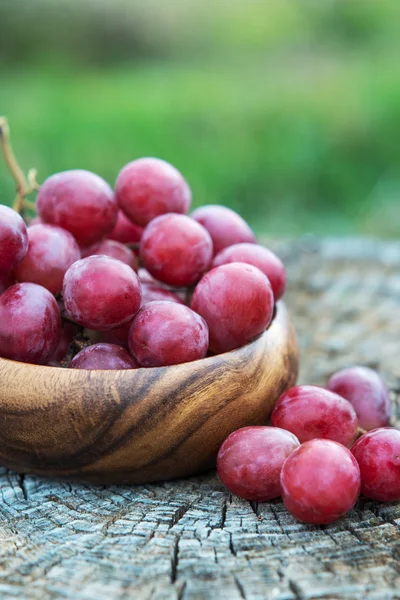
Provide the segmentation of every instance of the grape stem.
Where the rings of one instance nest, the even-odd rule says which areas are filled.
[[[357,428],[356,439],[358,439],[367,432],[366,430],[360,427]]]
[[[40,189],[36,179],[36,169],[30,169],[27,179],[16,158],[12,147],[9,127],[7,118],[0,116],[0,142],[5,161],[8,168],[16,183],[16,197],[13,205],[13,209],[20,214],[22,213],[24,208],[31,210],[35,210],[35,204],[25,198],[33,191]]]

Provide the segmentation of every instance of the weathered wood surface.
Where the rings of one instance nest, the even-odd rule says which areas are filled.
[[[131,487],[94,487],[47,480],[3,470],[0,475],[1,497],[0,545],[1,561],[0,598],[37,599],[64,598],[78,600],[154,599],[301,600],[318,598],[382,600],[400,598],[400,504],[378,504],[362,499],[348,517],[330,526],[315,527],[297,523],[285,510],[279,501],[256,506],[228,495],[212,472],[203,476],[171,483]],[[400,248],[398,244],[367,241],[302,241],[274,244],[288,266],[290,284],[287,297],[300,338],[302,357],[300,381],[323,384],[332,372],[342,366],[359,363],[378,368],[391,388],[395,405],[394,422],[399,426],[400,372]]]

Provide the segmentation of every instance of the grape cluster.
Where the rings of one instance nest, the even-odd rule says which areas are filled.
[[[85,170],[71,170],[52,175],[42,185],[37,196],[37,215],[27,226],[19,214],[4,205],[0,207],[0,356],[24,362],[84,369],[129,369],[166,366],[202,359],[209,353],[221,353],[240,347],[260,335],[270,325],[276,301],[283,295],[286,282],[284,265],[275,254],[258,244],[252,230],[238,214],[226,207],[215,205],[204,206],[188,216],[191,200],[191,191],[183,176],[167,162],[153,158],[141,158],[126,165],[119,173],[114,190],[99,176]]]
[[[391,406],[389,392],[381,377],[374,371],[365,367],[355,367],[341,370],[330,378],[327,389],[310,385],[296,386],[284,393],[277,402],[271,417],[271,426],[244,427],[232,433],[221,446],[217,460],[218,475],[230,491],[248,500],[265,501],[281,496],[286,507],[297,519],[310,524],[327,524],[341,518],[355,505],[360,492],[370,499],[385,501],[400,501],[400,430],[390,427]]]

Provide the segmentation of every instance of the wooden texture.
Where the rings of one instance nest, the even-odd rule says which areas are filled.
[[[299,523],[288,514],[280,501],[256,505],[233,497],[225,491],[213,472],[175,482],[132,486],[95,486],[20,475],[5,469],[0,472],[0,565],[0,599],[49,600],[63,598],[74,600],[241,600],[316,600],[321,598],[347,600],[389,600],[400,598],[400,504],[385,505],[362,499],[346,518],[328,526],[309,526]],[[351,240],[300,241],[274,244],[288,266],[289,282],[287,301],[299,335],[301,352],[300,381],[323,384],[332,372],[343,366],[360,363],[379,369],[390,387],[394,404],[394,422],[399,426],[400,372],[400,248],[398,244]]]
[[[231,352],[189,363],[163,368],[111,371],[89,371],[44,367],[0,359],[0,465],[22,472],[71,478],[103,484],[157,481],[195,474],[214,466],[217,452],[224,439],[233,431],[245,425],[265,423],[281,393],[295,383],[298,369],[297,341],[284,304],[280,302],[269,329],[252,343]]]

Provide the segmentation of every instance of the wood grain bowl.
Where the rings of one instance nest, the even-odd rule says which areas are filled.
[[[141,483],[187,476],[204,470],[214,465],[219,446],[229,433],[242,426],[265,424],[279,395],[294,383],[297,377],[298,357],[296,336],[285,305],[280,301],[273,321],[267,331],[248,345],[228,353],[170,367],[115,371],[86,371],[31,365],[0,358],[0,464],[20,472],[87,481],[100,484],[117,483]]]

